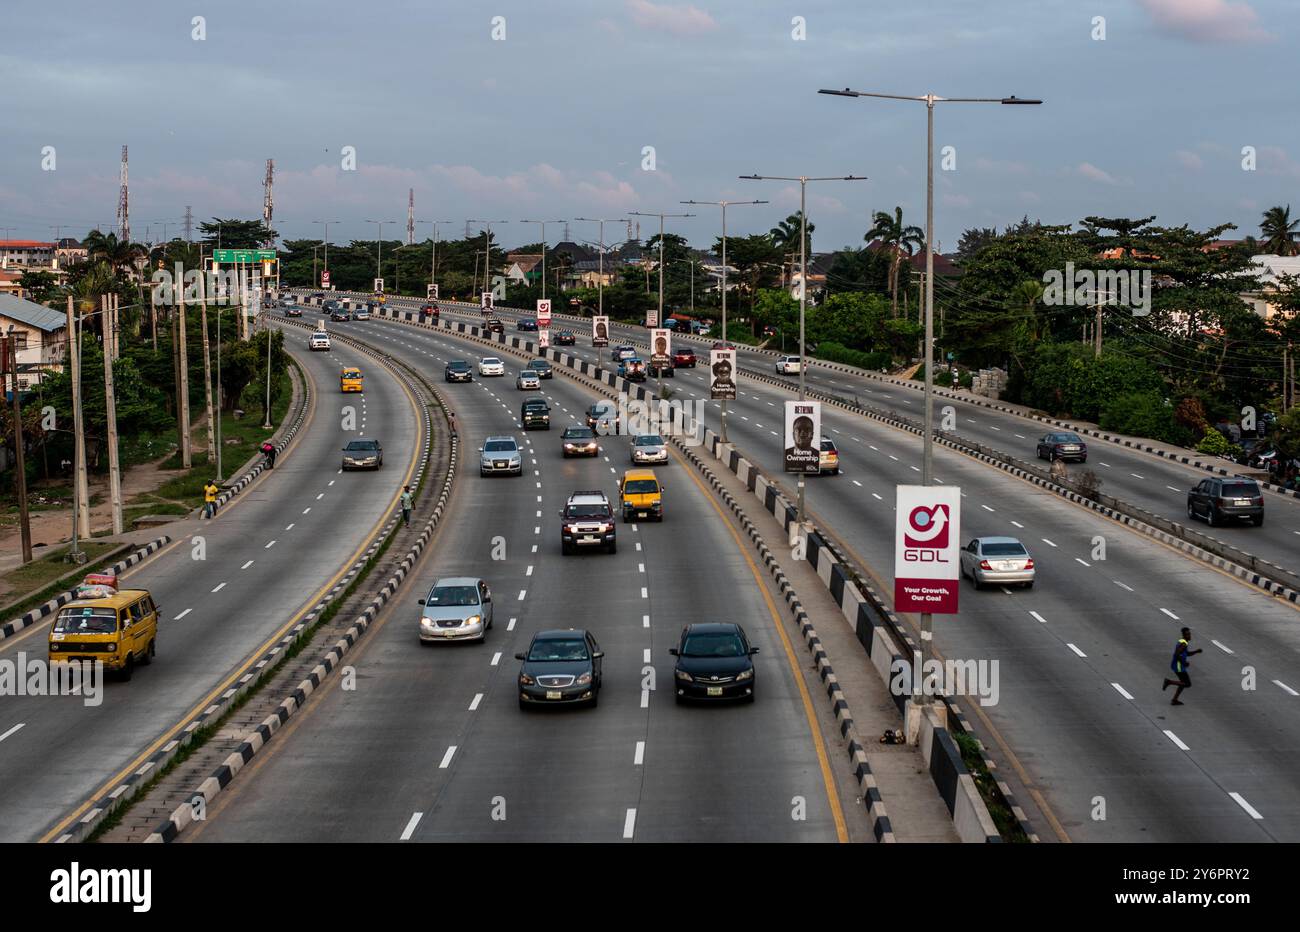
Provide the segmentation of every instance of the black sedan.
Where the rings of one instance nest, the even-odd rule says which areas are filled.
[[[590,456],[594,457],[600,455],[600,447],[594,429],[587,426],[574,425],[566,428],[562,436],[562,451],[565,458],[572,456]]]
[[[550,362],[544,359],[539,358],[528,361],[527,368],[535,372],[541,379],[549,379],[553,378],[553,371]]]
[[[1037,458],[1051,461],[1060,460],[1076,460],[1080,462],[1086,462],[1087,456],[1087,445],[1078,434],[1071,432],[1057,432],[1046,434],[1037,441]]]
[[[554,629],[541,631],[534,635],[527,651],[514,656],[522,662],[518,679],[518,699],[521,710],[534,706],[582,704],[595,708],[597,704],[601,678],[603,652],[590,632],[580,629]]]
[[[336,322],[344,322],[350,320],[348,312],[341,309],[337,309],[330,312],[330,320]]]
[[[674,674],[676,703],[680,704],[689,699],[711,700],[734,699],[749,702],[754,700],[755,672],[752,656],[758,653],[758,648],[751,647],[742,626],[732,623],[697,623],[684,627],[678,646],[669,651],[677,660]]]
[[[461,360],[454,360],[447,363],[445,367],[444,374],[446,382],[470,382],[473,378],[473,369],[467,361]]]
[[[566,330],[561,330],[556,333],[553,341],[556,346],[571,346],[576,345],[576,337],[573,331]]]

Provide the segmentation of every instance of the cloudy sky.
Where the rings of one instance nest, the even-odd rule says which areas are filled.
[[[902,206],[907,221],[924,224],[925,112],[920,103],[818,96],[823,86],[915,95],[1043,97],[1042,108],[943,103],[936,110],[936,147],[953,146],[954,169],[935,172],[938,245],[950,251],[964,228],[1005,224],[1025,214],[1051,222],[1075,222],[1086,215],[1145,216],[1201,228],[1228,220],[1255,234],[1260,213],[1273,204],[1300,203],[1300,127],[1294,96],[1300,9],[1295,0],[785,0],[422,0],[415,2],[141,0],[120,4],[77,2],[6,5],[0,57],[5,145],[0,148],[0,237],[51,239],[56,223],[74,235],[115,220],[120,146],[129,144],[132,238],[175,232],[188,204],[196,217],[260,217],[265,159],[276,159],[275,225],[286,238],[320,236],[319,219],[330,219],[332,241],[374,237],[374,220],[391,220],[384,238],[403,236],[408,189],[414,187],[417,219],[450,221],[440,235],[462,236],[466,218],[512,221],[493,228],[506,247],[540,238],[524,218],[622,217],[629,211],[698,211],[668,227],[703,246],[718,232],[718,208],[681,208],[681,199],[768,199],[771,205],[729,210],[729,232],[763,232],[798,206],[798,184],[738,180],[738,174],[867,175],[869,181],[809,184],[809,217],[816,225],[815,250],[861,244],[872,211]],[[595,224],[573,223],[573,238],[595,240]],[[1256,171],[1241,167],[1246,145],[1256,150]],[[356,170],[340,166],[346,146],[356,149]],[[54,171],[42,170],[45,147],[53,147]]]

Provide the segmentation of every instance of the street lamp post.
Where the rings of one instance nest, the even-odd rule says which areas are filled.
[[[1001,98],[943,98],[933,94],[918,96],[894,95],[857,91],[846,88],[842,90],[818,90],[821,94],[850,97],[867,97],[924,102],[927,108],[927,182],[925,325],[924,373],[925,377],[922,485],[932,485],[934,330],[933,324],[934,264],[933,194],[934,190],[933,156],[934,136],[933,126],[935,103],[942,102],[994,103],[1005,105],[1039,105],[1043,101],[1036,99],[1022,99],[1014,96]],[[915,675],[920,676],[933,651],[933,621],[931,612],[920,615],[921,665]],[[918,705],[927,706],[932,704],[932,698],[924,690],[920,690],[921,695],[914,697]]]
[[[696,216],[688,213],[679,214],[640,212],[633,211],[630,215],[639,216],[658,217],[660,222],[659,239],[657,327],[664,327],[663,305],[664,293],[664,218],[687,218]],[[658,393],[662,397],[662,369],[656,368]],[[651,350],[653,358],[653,345]]]
[[[373,222],[378,225],[377,240],[377,269],[375,279],[382,279],[382,225],[385,223],[393,223],[397,221],[368,220],[364,222]]]
[[[542,298],[545,299],[546,295],[546,253],[547,243],[545,233],[545,226],[547,222],[556,223],[562,223],[566,220],[550,220],[552,221],[526,219],[519,221],[525,223],[537,223],[541,225],[542,241]]]
[[[313,220],[313,224],[324,224],[324,237],[323,241],[324,247],[324,270],[328,272],[328,247],[329,243],[328,230],[329,223],[338,223],[338,220]],[[314,280],[312,284],[313,289],[319,286],[319,280]],[[315,267],[314,265],[313,275],[315,278]]]
[[[721,314],[722,320],[722,340],[725,344],[727,337],[727,310],[726,306],[727,290],[727,270],[726,247],[727,240],[726,221],[726,210],[728,206],[768,204],[767,200],[735,201],[720,200],[707,202],[691,200],[680,203],[721,206],[722,232],[721,244],[722,280]],[[727,399],[721,399],[720,439],[722,443],[728,443],[727,428]]]
[[[806,399],[805,380],[806,356],[805,337],[805,327],[807,284],[806,184],[810,181],[866,181],[866,176],[840,176],[818,177],[803,176],[791,177],[751,175],[739,177],[743,180],[764,180],[797,181],[801,184],[800,205],[800,219],[801,245],[800,250],[801,272],[799,328],[799,369],[798,394],[800,402]],[[797,521],[802,534],[805,521],[805,473],[799,472],[798,477],[798,498]]]
[[[510,222],[507,220],[488,220],[472,219],[467,222],[474,223],[485,223],[484,233],[485,237],[484,272],[484,286],[483,291],[491,291],[489,282],[490,270],[490,247],[491,225],[494,223],[500,224]]]
[[[603,226],[605,222],[611,222],[626,223],[625,218],[584,218],[580,217],[574,219],[584,222],[597,222],[599,226],[598,279],[598,315],[603,315],[603,262],[605,251],[605,245],[603,235]],[[603,347],[598,346],[598,369],[602,365]]]
[[[436,248],[438,240],[438,225],[455,222],[448,220],[417,220],[416,223],[425,223],[430,224],[433,228],[431,255],[431,265],[430,284],[436,284]]]

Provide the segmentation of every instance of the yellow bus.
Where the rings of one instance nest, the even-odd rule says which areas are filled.
[[[345,367],[342,371],[340,377],[340,385],[341,391],[345,393],[352,392],[363,392],[363,375],[360,369],[355,367]]]

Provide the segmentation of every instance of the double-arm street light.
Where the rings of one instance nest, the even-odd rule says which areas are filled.
[[[917,96],[893,95],[847,89],[841,90],[820,89],[819,94],[849,97],[868,97],[923,102],[927,108],[927,172],[926,217],[925,330],[924,366],[925,378],[922,484],[929,487],[932,483],[933,408],[933,356],[934,338],[933,315],[934,280],[933,225],[934,161],[934,109],[936,103],[988,103],[1006,105],[1039,105],[1043,101],[1036,99],[1024,99],[1013,96],[1000,98],[945,98],[932,94]],[[933,633],[931,613],[922,613],[920,636],[922,650],[920,671],[931,657]],[[917,700],[920,705],[932,705],[932,698],[922,690]]]
[[[800,292],[798,393],[800,402],[806,399],[804,373],[806,366],[805,325],[806,300],[808,279],[807,264],[806,196],[806,184],[810,181],[866,181],[866,176],[836,176],[818,177],[800,176],[793,177],[755,175],[740,176],[741,180],[798,181],[801,186],[800,206],[801,264],[801,279]],[[805,473],[798,472],[798,506],[797,521],[802,535],[805,521]]]
[[[546,295],[546,254],[547,244],[545,230],[546,223],[561,223],[568,222],[562,219],[558,220],[538,220],[526,219],[518,222],[529,223],[537,223],[541,225],[542,245],[542,257],[541,261],[542,269],[542,298],[545,299]]]
[[[382,225],[386,223],[394,223],[398,221],[368,220],[364,222],[373,222],[378,225],[377,242],[377,269],[375,279],[382,279]]]
[[[687,218],[696,216],[688,213],[681,214],[638,212],[628,212],[634,216],[658,216],[660,223],[659,237],[658,284],[658,309],[656,319],[656,327],[664,327],[664,310],[663,306],[664,296],[664,218]],[[656,371],[660,397],[662,397],[662,369],[657,367]]]
[[[342,222],[337,220],[313,220],[312,224],[324,224],[323,240],[324,248],[324,270],[328,272],[328,247],[329,243],[328,228],[331,223],[337,223]],[[320,282],[313,282],[313,288],[318,286]]]
[[[431,267],[430,284],[436,284],[436,248],[438,241],[438,228],[440,224],[449,224],[455,222],[450,220],[417,220],[416,224],[423,223],[431,224],[433,228],[433,232],[431,254]]]
[[[501,224],[509,222],[508,220],[492,220],[470,219],[467,223],[481,223],[485,224],[484,232],[485,238],[484,283],[483,291],[487,292],[491,290],[489,281],[490,269],[490,245],[491,227],[493,223]]]
[[[605,245],[603,235],[603,226],[605,222],[612,222],[623,223],[627,222],[625,218],[586,218],[580,217],[575,219],[582,222],[595,222],[599,223],[598,284],[598,314],[603,315],[603,262],[605,251]]]
[[[704,205],[721,206],[722,235],[721,239],[722,285],[721,310],[722,330],[722,339],[725,344],[727,337],[727,268],[726,245],[727,241],[726,212],[728,206],[769,204],[767,200],[733,201],[722,200],[716,201],[705,201],[687,200],[679,203],[690,205]],[[727,401],[724,397],[721,401],[721,415],[720,424],[721,442],[728,443],[727,430]]]

